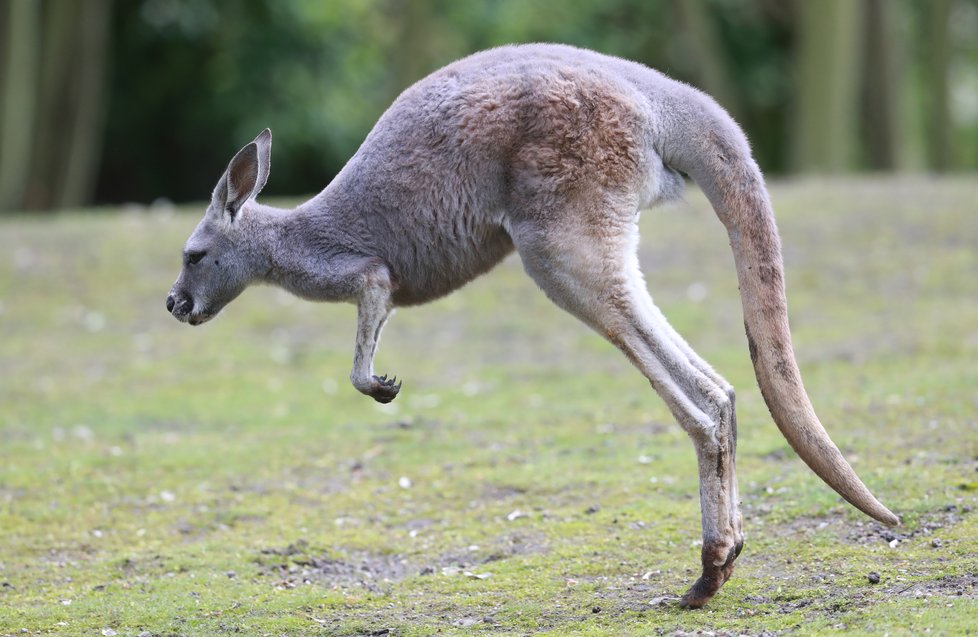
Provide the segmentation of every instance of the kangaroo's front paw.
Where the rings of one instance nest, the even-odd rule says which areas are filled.
[[[402,384],[398,382],[396,377],[389,379],[385,376],[373,376],[373,382],[367,394],[375,399],[378,403],[390,403],[397,396]]]

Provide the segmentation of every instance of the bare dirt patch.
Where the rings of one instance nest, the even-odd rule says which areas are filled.
[[[375,592],[380,590],[381,585],[400,580],[409,575],[417,573],[416,569],[402,555],[359,551],[327,552],[311,548],[305,540],[301,539],[283,548],[265,548],[255,560],[259,565],[261,574],[270,578],[275,588],[290,589],[302,585],[318,585],[330,588],[348,588],[359,587]]]
[[[921,581],[906,585],[890,587],[885,590],[886,594],[918,598],[937,596],[946,597],[959,597],[973,599],[978,598],[978,572],[959,575],[942,577],[934,580]]]
[[[846,541],[856,544],[869,544],[881,542],[891,543],[895,541],[901,543],[922,536],[929,536],[935,531],[959,523],[963,517],[973,512],[973,507],[969,505],[959,506],[955,504],[948,504],[939,509],[927,512],[921,515],[913,529],[899,528],[893,529],[876,522],[864,523],[850,527],[843,537]],[[935,539],[935,549],[940,546],[939,541]]]
[[[763,527],[768,535],[804,535],[824,530],[835,534],[840,540],[850,544],[867,545],[882,543],[888,544],[894,542],[901,543],[924,536],[930,536],[936,531],[956,524],[975,511],[971,505],[947,504],[931,511],[922,513],[914,524],[896,528],[891,528],[874,521],[850,520],[842,511],[834,512],[821,516],[803,516],[782,524],[768,524]],[[763,516],[765,512],[745,507],[745,517],[749,519]],[[940,547],[940,541],[935,539],[935,548]]]
[[[338,589],[361,588],[375,593],[388,585],[410,577],[440,574],[483,578],[491,563],[516,557],[544,553],[548,550],[543,538],[528,534],[507,534],[498,538],[487,546],[470,546],[444,553],[429,559],[419,556],[342,549],[330,551],[314,548],[301,539],[284,547],[264,548],[255,559],[261,575],[269,578],[275,588],[289,589],[302,585],[315,585]]]

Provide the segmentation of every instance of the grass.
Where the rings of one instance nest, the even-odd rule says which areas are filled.
[[[975,180],[898,179],[774,183],[772,193],[784,240],[795,345],[808,389],[825,425],[874,492],[905,520],[892,534],[845,505],[801,464],[772,424],[753,381],[729,251],[722,228],[696,190],[681,204],[643,213],[642,259],[650,290],[673,323],[739,390],[740,450],[738,464],[748,540],[734,577],[704,611],[681,611],[673,599],[697,576],[699,521],[693,449],[641,376],[611,346],[550,305],[511,259],[485,278],[432,305],[398,312],[385,332],[377,369],[405,378],[401,397],[385,408],[356,393],[347,381],[356,311],[351,307],[305,304],[269,287],[250,290],[207,326],[192,330],[167,316],[162,303],[199,210],[108,210],[0,220],[0,635],[297,635],[614,634],[975,634],[978,608],[978,260]]]

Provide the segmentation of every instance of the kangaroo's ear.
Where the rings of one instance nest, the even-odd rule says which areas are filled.
[[[258,194],[265,184],[268,178],[270,163],[271,137],[270,130],[266,129],[256,139],[245,146],[233,157],[226,171],[216,186],[212,198],[212,204],[216,209],[228,214],[233,222],[242,205]]]
[[[253,142],[257,146],[258,156],[258,176],[252,196],[257,196],[266,184],[270,171],[270,157],[272,141],[272,134],[270,129],[266,128],[257,136]]]

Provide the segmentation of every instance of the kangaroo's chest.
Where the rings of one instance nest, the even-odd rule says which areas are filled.
[[[393,299],[396,305],[413,305],[430,301],[448,294],[488,271],[513,252],[514,246],[511,238],[501,225],[484,223],[472,223],[468,228],[463,220],[457,228],[441,227],[403,237],[399,254],[391,256],[388,261],[396,276],[397,286]]]

